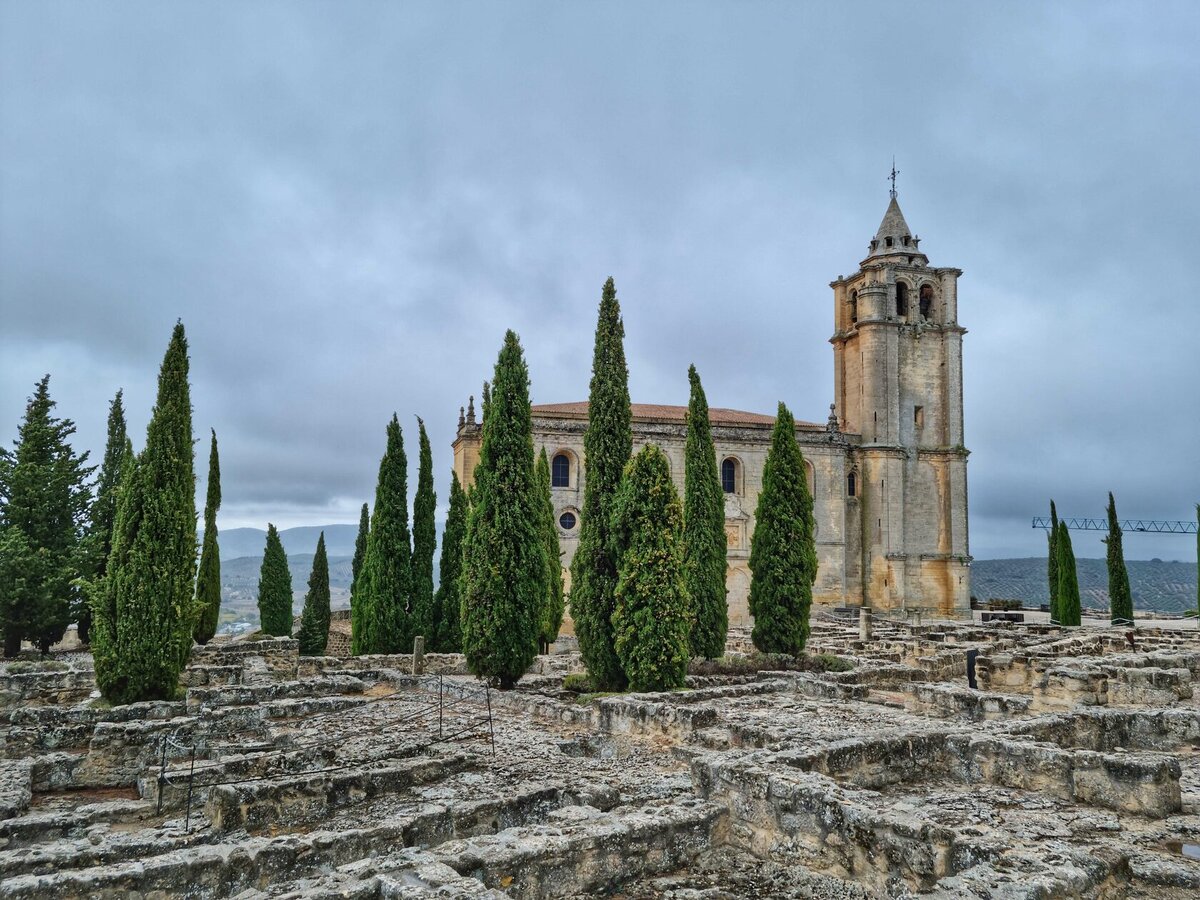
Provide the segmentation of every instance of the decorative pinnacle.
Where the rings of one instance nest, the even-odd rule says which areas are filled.
[[[465,422],[464,407],[460,406],[460,412],[458,420],[458,426],[460,429],[464,426]]]
[[[836,404],[831,403],[829,407],[830,411],[826,428],[829,433],[839,433],[840,429],[836,413]]]
[[[892,169],[889,178],[891,183],[890,196],[893,200],[897,197],[896,184],[896,178],[899,173],[895,165],[895,158],[893,155]]]
[[[474,402],[474,398],[472,394],[469,398],[466,415],[466,423],[472,425],[476,424]]]

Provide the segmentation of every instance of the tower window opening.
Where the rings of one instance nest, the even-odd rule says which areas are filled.
[[[927,284],[921,287],[919,296],[920,314],[923,319],[928,319],[931,317],[933,298],[933,287]]]
[[[898,317],[902,318],[906,318],[908,314],[908,286],[903,282],[896,282],[896,312]]]
[[[737,462],[732,458],[727,458],[722,461],[721,468],[721,480],[724,493],[736,493],[737,489]]]
[[[570,486],[570,460],[566,453],[559,453],[554,456],[552,463],[552,487],[558,487],[565,488]]]
[[[889,236],[885,238],[885,243],[886,247],[891,248],[893,245],[893,238]]]
[[[847,495],[851,497],[856,497],[856,473],[850,472],[847,478]]]
[[[914,427],[919,430],[924,427],[924,411],[922,406],[914,406],[914,413],[913,417]]]
[[[852,324],[856,324],[858,320],[858,299],[857,290],[851,293],[849,301],[849,310],[850,320]]]
[[[904,235],[902,239],[904,246],[909,246],[910,242],[910,235]]]

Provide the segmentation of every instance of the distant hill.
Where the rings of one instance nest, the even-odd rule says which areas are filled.
[[[260,554],[221,561],[222,621],[247,621],[258,624],[257,593],[259,575],[262,559]],[[331,608],[349,608],[352,555],[335,556],[329,556]],[[298,614],[302,608],[313,559],[313,553],[288,555],[288,559],[292,580],[294,612]]]
[[[1159,560],[1126,560],[1136,609],[1178,613],[1197,607],[1197,567],[1195,562],[1166,562]],[[1033,607],[1049,602],[1045,557],[1011,559],[976,560],[971,563],[971,593],[982,602],[991,599],[1018,599]],[[1077,559],[1082,604],[1087,608],[1108,608],[1107,569],[1104,559]]]
[[[320,532],[325,531],[326,549],[329,556],[353,556],[355,542],[357,535],[357,525],[304,526],[280,530],[281,542],[288,553],[314,553]],[[266,529],[235,528],[219,531],[218,543],[222,560],[233,560],[244,557],[262,556],[266,539]],[[202,531],[197,539],[202,541]]]

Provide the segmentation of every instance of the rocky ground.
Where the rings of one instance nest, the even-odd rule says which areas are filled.
[[[466,676],[461,657],[427,655],[415,675],[411,656],[299,659],[293,640],[218,643],[193,654],[180,701],[109,708],[97,698],[86,652],[0,669],[0,897],[455,897],[564,898],[606,896],[643,900],[822,897],[1186,897],[1200,892],[1200,706],[1191,685],[1200,675],[1200,633],[1140,626],[1132,649],[1125,632],[1093,627],[1066,632],[1048,625],[878,622],[867,636],[856,622],[824,616],[816,620],[810,647],[854,662],[843,672],[761,672],[696,677],[684,692],[583,698],[563,689],[563,675],[580,667],[575,653],[541,657],[516,691],[495,691]],[[732,656],[750,649],[741,633],[730,636]]]

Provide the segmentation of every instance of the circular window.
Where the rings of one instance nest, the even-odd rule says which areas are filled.
[[[569,511],[560,514],[559,523],[560,527],[565,530],[571,530],[575,527],[577,520],[575,514]]]

